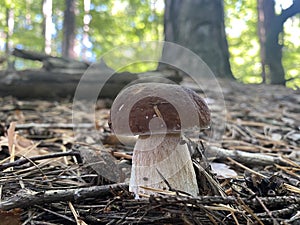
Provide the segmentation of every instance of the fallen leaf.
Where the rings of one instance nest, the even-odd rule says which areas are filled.
[[[18,208],[16,208],[8,211],[4,211],[0,210],[0,224],[3,225],[21,225],[21,214],[22,210]]]
[[[217,163],[213,162],[212,164],[211,162],[212,171],[217,174],[217,177],[222,178],[230,178],[237,177],[238,175],[235,171],[229,168],[229,166],[223,163]]]
[[[14,156],[14,150],[13,148],[15,136],[15,128],[16,124],[15,122],[11,122],[9,127],[7,131],[8,143],[9,152],[11,156]]]

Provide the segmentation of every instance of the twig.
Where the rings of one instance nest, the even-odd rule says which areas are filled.
[[[47,177],[41,168],[31,159],[25,156],[23,156],[24,158],[25,159],[32,164],[33,164],[33,166],[37,168],[43,176],[44,177],[46,178]]]
[[[75,222],[75,220],[71,219],[73,218],[68,217],[65,215],[63,215],[59,213],[53,211],[43,207],[37,205],[34,207],[36,207],[42,210],[52,214],[56,216],[60,217],[66,220],[73,222]]]
[[[157,168],[156,169],[156,170],[159,175],[164,182],[167,186],[169,190],[170,191],[174,191],[174,190],[171,186],[169,182],[167,180]]]
[[[19,166],[25,164],[29,162],[34,162],[34,161],[47,159],[60,157],[69,156],[80,156],[80,153],[72,150],[69,150],[71,151],[55,153],[46,155],[39,156],[35,156],[28,158],[21,158],[12,162],[2,164],[1,166],[0,164],[0,170],[4,170],[10,167]]]
[[[260,225],[264,225],[264,224],[256,214],[256,212],[255,214],[251,208],[250,208],[248,204],[245,203],[244,199],[243,199],[239,197],[238,196],[238,200],[237,201],[243,209],[253,217]]]
[[[270,211],[267,207],[265,203],[257,196],[256,197],[255,193],[250,189],[247,190],[252,194],[262,207],[270,218],[272,219],[274,225],[279,225],[278,221],[276,220]]]
[[[284,182],[284,187],[288,190],[295,193],[300,194],[300,189],[299,188],[289,184],[285,183]]]
[[[167,192],[167,196],[160,196],[151,198],[151,202],[155,202],[157,204],[165,204],[174,205],[179,203],[186,204],[201,205],[201,206],[209,204],[225,204],[223,205],[230,204],[236,204],[237,198],[232,196],[225,197],[219,196],[206,196],[196,197],[186,196],[170,195],[169,196]],[[275,197],[260,197],[261,201],[268,205],[284,206],[292,204],[300,204],[300,197],[294,196],[277,196]],[[124,201],[122,203],[124,207],[133,207],[136,205],[148,204],[150,200],[146,199],[139,199],[139,201],[134,200]],[[261,206],[259,202],[255,198],[251,199],[247,198],[239,198],[241,200],[247,205],[255,207]]]
[[[255,197],[257,200],[261,205],[267,214],[272,220],[274,225],[279,225],[278,221],[276,220],[270,211],[266,206],[261,200],[258,196]]]
[[[263,178],[267,178],[268,177],[264,175],[251,169],[236,161],[228,157],[227,159],[233,163],[246,170]]]
[[[226,160],[228,157],[232,159],[237,160],[242,163],[248,165],[262,165],[262,166],[278,164],[281,165],[287,165],[287,163],[280,157],[276,157],[264,154],[258,153],[252,153],[236,150],[229,150],[221,148],[214,146],[208,146],[207,151],[208,157],[211,157],[216,158],[220,160]]]
[[[77,225],[87,225],[83,220],[79,218],[79,215],[76,211],[72,203],[70,202],[68,202],[69,207],[76,221]]]
[[[43,128],[60,129],[66,129],[85,128],[85,129],[89,128],[93,128],[95,125],[92,123],[82,123],[76,124],[58,123],[29,123],[25,124],[17,124],[16,126],[16,130],[24,129],[37,128]]]
[[[282,209],[276,210],[271,211],[272,215],[276,217],[287,217],[287,216],[292,214],[296,212],[298,209],[299,211],[299,205],[293,204],[292,205],[288,205],[287,207]],[[257,213],[256,215],[260,217],[265,217],[269,214],[267,212],[263,212],[261,213]]]

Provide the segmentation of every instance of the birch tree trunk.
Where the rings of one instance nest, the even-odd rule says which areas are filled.
[[[45,42],[44,43],[44,52],[47,54],[51,54],[51,45],[52,37],[51,39],[52,32],[51,34],[52,22],[52,0],[43,0],[43,7],[42,5],[43,11],[43,15],[44,19],[43,24],[43,30]]]
[[[12,33],[13,35],[14,25],[14,13],[13,9],[9,8],[6,8],[6,24],[7,28],[6,35],[6,39],[5,52],[7,56],[10,52],[12,47],[11,39]]]
[[[87,55],[89,48],[90,41],[89,40],[89,32],[90,28],[89,25],[91,20],[90,9],[91,4],[91,0],[84,0],[84,11],[85,13],[83,19],[83,33],[82,42],[83,46],[82,51],[82,56],[84,60],[87,60],[88,56]]]

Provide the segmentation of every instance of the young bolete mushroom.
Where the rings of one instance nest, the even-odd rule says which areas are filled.
[[[208,128],[210,124],[210,112],[208,107],[204,100],[191,90],[178,85],[155,83],[141,83],[130,86],[119,93],[112,105],[110,113],[109,125],[116,135],[139,135],[134,148],[130,181],[129,188],[138,198],[138,193],[149,194],[155,194],[152,192],[139,187],[144,186],[155,188],[166,189],[170,188],[180,191],[188,193],[196,197],[199,193],[195,172],[187,144],[181,141],[182,131],[196,127],[199,128]]]

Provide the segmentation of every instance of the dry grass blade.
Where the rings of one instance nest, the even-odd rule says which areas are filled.
[[[7,132],[8,140],[8,144],[10,156],[10,162],[13,162],[15,159],[15,147],[14,143],[15,139],[15,130],[16,122],[11,122],[9,128]]]
[[[70,202],[68,202],[69,207],[76,221],[77,225],[89,225],[82,220],[77,212],[74,207],[72,203]]]
[[[284,187],[289,191],[299,194],[300,194],[300,188],[294,186],[286,183],[284,183]]]
[[[169,195],[173,195],[171,196],[177,195],[179,194],[174,191],[165,190],[161,189],[154,188],[145,186],[139,186],[140,188],[150,191],[155,192],[160,194]],[[145,196],[150,197],[149,195],[145,195],[140,193],[138,194],[141,195]],[[181,192],[180,194],[182,194]]]
[[[258,172],[251,169],[246,166],[245,166],[242,164],[228,157],[227,159],[238,166],[250,172],[251,173],[252,173],[264,178],[266,178],[268,177]]]

